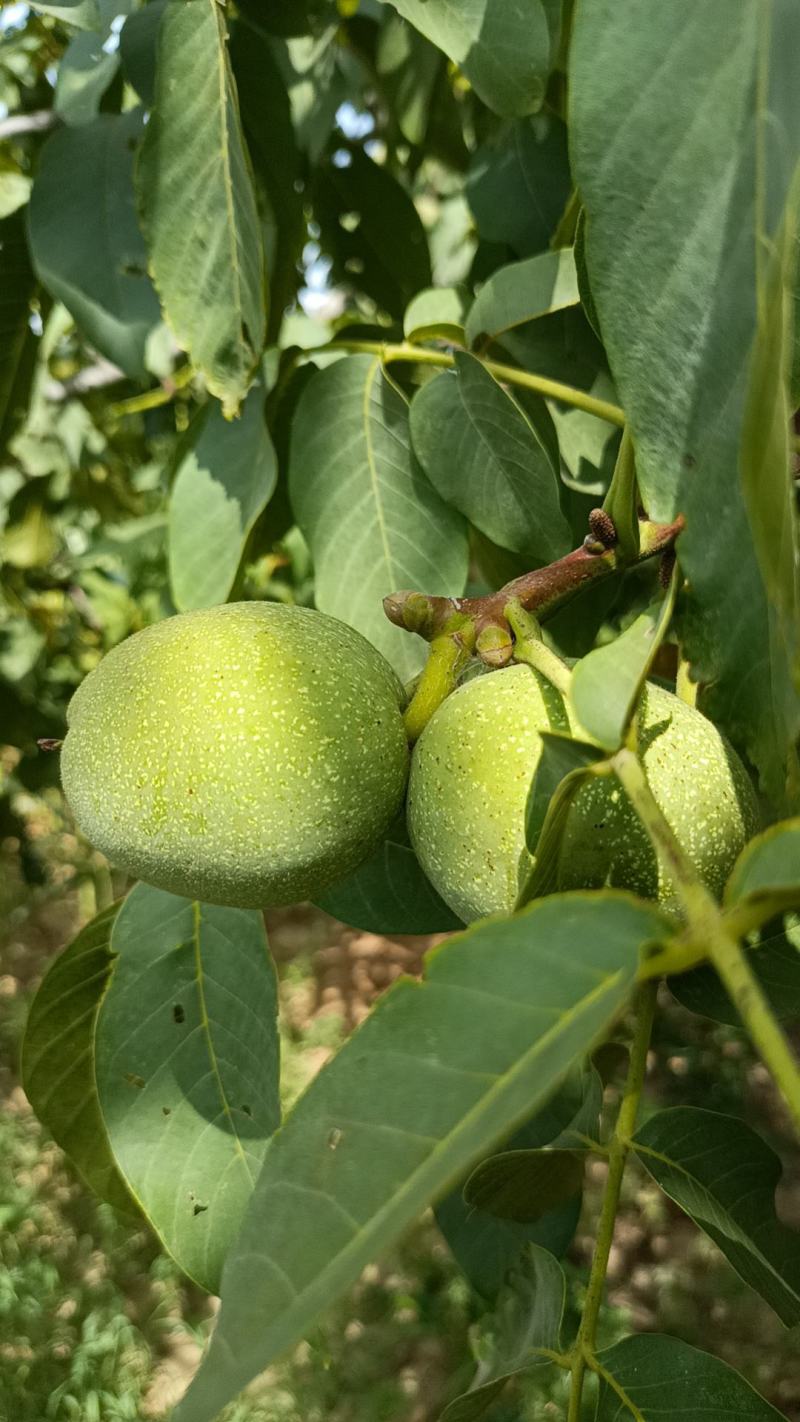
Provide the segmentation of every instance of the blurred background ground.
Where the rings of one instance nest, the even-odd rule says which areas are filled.
[[[24,836],[5,838],[0,853],[2,914],[0,1116],[0,1419],[4,1422],[131,1422],[166,1417],[197,1364],[216,1304],[186,1282],[146,1230],[119,1221],[89,1194],[33,1116],[18,1081],[18,1051],[28,1003],[48,963],[101,903],[124,888],[65,822],[59,795],[50,790],[43,796],[22,795],[16,803]],[[368,1268],[346,1298],[322,1320],[312,1337],[268,1373],[225,1417],[231,1422],[425,1422],[471,1379],[470,1332],[482,1312],[428,1215],[388,1256]],[[632,1165],[610,1265],[610,1298],[603,1320],[604,1342],[628,1329],[670,1331],[731,1361],[794,1422],[800,1422],[800,1363],[795,1336],[741,1283],[713,1246]],[[281,980],[284,1100],[290,1102],[398,974],[418,972],[431,939],[383,939],[348,929],[309,906],[268,914],[267,925]],[[800,1226],[800,1160],[764,1072],[736,1032],[691,1015],[665,997],[651,1059],[650,1103],[692,1103],[742,1114],[777,1146],[787,1166],[778,1198],[785,1221]],[[499,1422],[564,1416],[562,1378],[544,1372],[504,1399],[495,1414]],[[597,1161],[589,1170],[584,1218],[567,1261],[574,1306],[580,1299],[578,1275],[591,1250],[590,1224],[602,1185],[604,1165]]]

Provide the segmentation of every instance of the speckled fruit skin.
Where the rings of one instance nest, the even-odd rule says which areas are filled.
[[[376,845],[401,805],[408,769],[408,753],[401,713],[403,689],[387,661],[355,630],[314,610],[254,601],[175,616],[134,635],[110,652],[78,689],[70,704],[61,764],[64,790],[81,831],[116,865],[146,881],[186,897],[242,907],[284,904],[302,900],[350,872]]]
[[[428,877],[453,911],[467,923],[493,912],[511,910],[531,862],[525,846],[524,815],[529,786],[541,752],[540,730],[566,727],[564,702],[554,715],[552,689],[528,667],[516,666],[480,677],[459,689],[440,707],[421,736],[413,755],[408,800],[408,821],[412,843]],[[745,770],[732,748],[705,717],[660,687],[648,683],[643,700],[641,727],[645,767],[652,792],[708,888],[719,894],[738,853],[759,825],[755,798]],[[577,796],[566,828],[559,867],[561,889],[614,885],[660,901],[669,913],[677,910],[672,884],[661,874],[651,845],[625,793],[614,779],[591,782]]]

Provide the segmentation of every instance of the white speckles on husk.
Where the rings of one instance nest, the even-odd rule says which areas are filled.
[[[409,825],[412,842],[428,877],[455,913],[468,922],[493,912],[511,910],[531,862],[525,847],[524,818],[528,790],[541,752],[540,730],[556,729],[551,696],[546,706],[539,680],[526,666],[515,666],[471,681],[447,699],[427,727],[414,751],[409,792]],[[644,763],[653,794],[704,882],[719,894],[737,855],[759,824],[755,798],[742,762],[713,725],[697,711],[657,686],[649,683],[642,702],[641,727]],[[658,899],[668,911],[676,908],[672,885],[663,877],[646,834],[622,788],[611,778],[589,783],[576,798],[565,833],[559,869],[560,888],[599,887],[607,883]]]
[[[356,631],[318,611],[269,603],[240,603],[171,617],[115,647],[75,693],[68,711],[69,730],[62,751],[62,778],[67,799],[84,834],[116,864],[134,875],[173,892],[215,903],[257,907],[300,901],[351,871],[375,846],[400,807],[409,757],[401,715],[402,687],[386,660]]]

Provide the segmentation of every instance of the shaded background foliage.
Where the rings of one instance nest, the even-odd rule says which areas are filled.
[[[14,1076],[20,1009],[54,947],[128,885],[77,837],[57,788],[57,761],[36,751],[38,737],[60,738],[71,692],[113,644],[165,615],[237,597],[313,603],[359,626],[409,678],[420,668],[421,648],[383,620],[379,599],[398,586],[478,593],[581,542],[588,512],[606,493],[619,443],[618,423],[598,418],[596,402],[624,404],[637,436],[643,492],[653,514],[667,519],[693,499],[699,512],[687,556],[693,594],[679,606],[680,632],[713,711],[748,758],[776,812],[797,804],[796,606],[792,570],[762,555],[768,519],[794,526],[783,444],[763,439],[768,421],[748,396],[786,355],[783,248],[762,279],[780,292],[758,315],[748,306],[755,235],[776,237],[789,180],[781,154],[796,152],[797,113],[785,64],[790,7],[775,3],[765,112],[787,145],[768,151],[770,211],[752,212],[755,12],[738,4],[737,88],[723,62],[718,5],[666,17],[663,45],[611,3],[579,16],[571,61],[575,99],[567,106],[566,57],[572,7],[549,0],[449,7],[426,0],[239,0],[224,12],[208,0],[83,0],[4,10],[0,67],[0,834],[3,844],[9,1110],[4,1128],[15,1179],[2,1193],[9,1234],[3,1328],[9,1415],[75,1417],[161,1415],[171,1393],[146,1394],[153,1371],[208,1327],[208,1309],[145,1232],[93,1204],[30,1117]],[[430,1416],[470,1378],[468,1331],[481,1309],[428,1221],[270,1378],[272,1390],[230,1418]],[[790,1417],[800,1417],[797,1363],[772,1319],[644,1176],[633,1171],[612,1275],[614,1307],[603,1320],[609,1342],[633,1327],[668,1330],[726,1356]],[[401,968],[418,968],[420,946],[347,931],[310,910],[269,923],[281,970],[289,1096]],[[655,1043],[658,1104],[692,1103],[745,1115],[792,1161],[781,1195],[785,1216],[797,1223],[796,1159],[763,1075],[735,1030],[669,1007]],[[609,639],[652,601],[656,574],[644,568],[568,606],[549,624],[556,647],[573,657]],[[437,360],[383,364],[369,348],[339,359],[315,349],[333,342],[422,343]],[[568,384],[588,397],[584,410],[498,377],[492,363]],[[528,1380],[505,1416],[562,1403],[561,1385]],[[639,218],[672,153],[670,202],[655,233]],[[730,477],[746,441],[766,452],[756,489]],[[662,290],[682,316],[665,343],[650,298]],[[591,1247],[583,1225],[568,1257],[571,1284]],[[649,93],[648,124],[621,123],[639,93]],[[689,74],[702,126],[673,95]],[[410,867],[400,831],[391,844],[396,882]],[[608,145],[608,126],[620,122],[624,142]],[[341,577],[358,533],[358,562]],[[702,225],[689,204],[703,191]],[[674,672],[674,646],[659,669]]]

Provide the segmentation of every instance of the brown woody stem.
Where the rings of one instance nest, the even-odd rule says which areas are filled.
[[[582,546],[546,567],[524,574],[495,592],[481,598],[449,598],[412,592],[397,592],[384,599],[384,611],[391,622],[430,641],[469,625],[476,640],[476,650],[490,665],[497,666],[509,661],[513,654],[513,640],[506,616],[506,607],[512,601],[543,621],[584,585],[662,553],[672,547],[685,524],[680,515],[674,523],[663,525],[641,520],[639,551],[635,558],[625,557],[618,545],[608,546],[608,539],[591,532]]]

